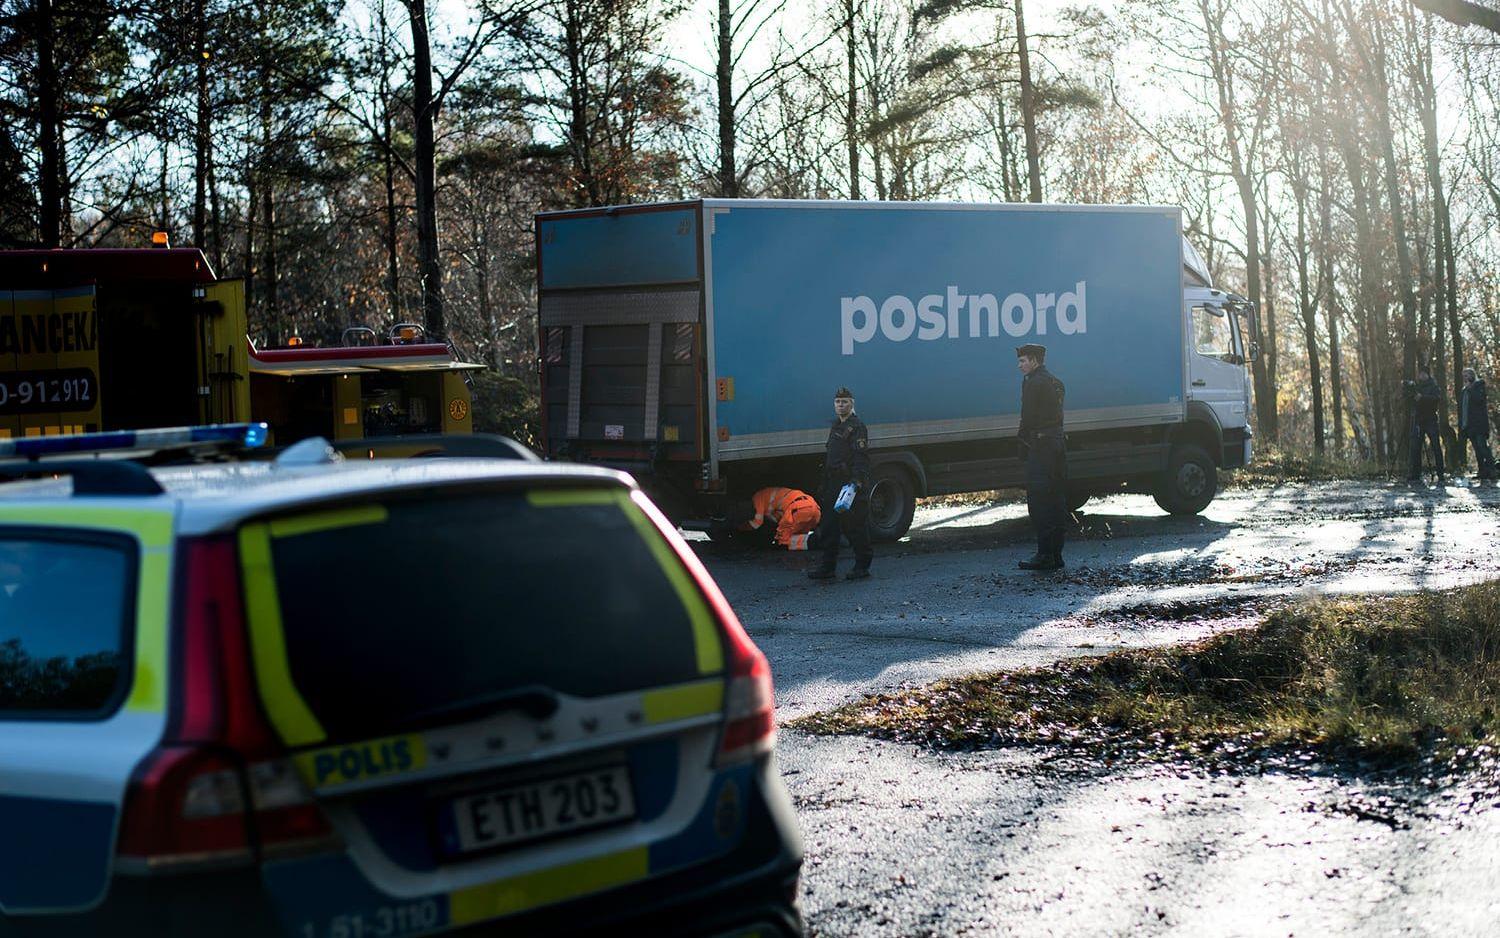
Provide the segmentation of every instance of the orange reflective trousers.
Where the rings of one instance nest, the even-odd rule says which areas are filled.
[[[746,525],[751,530],[756,530],[769,520],[777,525],[773,543],[793,550],[807,550],[807,535],[816,529],[821,520],[821,513],[815,498],[800,490],[784,487],[769,487],[756,492],[751,500],[756,514]]]

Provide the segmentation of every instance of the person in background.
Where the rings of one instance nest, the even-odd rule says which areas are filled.
[[[1490,432],[1486,385],[1473,368],[1466,368],[1463,372],[1465,384],[1460,396],[1459,409],[1459,432],[1461,440],[1466,440],[1473,447],[1478,465],[1478,478],[1482,480],[1496,480],[1496,470],[1493,456],[1488,441]]]
[[[835,417],[830,428],[818,498],[822,521],[815,535],[821,559],[806,572],[810,579],[829,579],[834,578],[841,532],[848,537],[855,554],[855,564],[845,579],[856,580],[869,577],[873,554],[868,527],[869,493],[868,479],[870,468],[867,428],[855,412],[854,396],[847,387],[839,387],[834,400]],[[842,487],[853,483],[856,495],[848,510],[840,512],[834,509]]]
[[[1041,571],[1057,570],[1065,565],[1062,556],[1067,516],[1066,495],[1066,459],[1063,417],[1065,385],[1045,368],[1046,347],[1038,344],[1026,344],[1017,348],[1018,366],[1023,375],[1021,416],[1018,435],[1026,450],[1026,471],[1028,512],[1037,536],[1037,550],[1034,556],[1018,564],[1023,569]]]
[[[798,489],[777,486],[760,489],[752,498],[753,515],[739,526],[741,531],[758,531],[769,522],[775,527],[771,542],[777,546],[792,550],[807,550],[816,545],[816,530],[819,526],[822,513],[814,497]]]
[[[1412,408],[1412,419],[1409,450],[1410,458],[1408,482],[1421,482],[1423,440],[1428,441],[1432,450],[1439,486],[1445,482],[1445,470],[1440,438],[1439,415],[1441,400],[1441,391],[1433,379],[1427,365],[1418,365],[1416,381],[1406,383],[1407,396]]]

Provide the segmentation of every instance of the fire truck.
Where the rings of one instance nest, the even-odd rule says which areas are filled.
[[[254,420],[268,422],[274,446],[317,435],[346,446],[368,438],[420,440],[422,435],[470,433],[472,399],[465,373],[485,366],[459,361],[447,343],[427,341],[420,326],[402,323],[383,336],[363,326],[346,330],[340,347],[309,347],[294,339],[286,348],[258,348],[247,336],[244,281],[218,278],[199,248],[0,251],[0,439]]]

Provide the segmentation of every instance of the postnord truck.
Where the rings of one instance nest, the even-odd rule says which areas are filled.
[[[1168,512],[1194,514],[1206,507],[1217,492],[1219,472],[1246,464],[1251,454],[1249,362],[1258,352],[1241,331],[1255,310],[1244,299],[1213,287],[1206,266],[1183,236],[1180,208],[1155,206],[707,200],[543,213],[536,218],[543,439],[548,457],[608,464],[631,471],[680,522],[711,518],[764,485],[815,486],[836,388],[851,387],[869,431],[872,460],[871,528],[877,539],[896,540],[909,529],[917,497],[1024,485],[1024,453],[1017,438],[1021,384],[1014,348],[1033,341],[1048,347],[1047,366],[1065,382],[1069,500],[1076,509],[1092,496],[1117,490],[1148,492]]]

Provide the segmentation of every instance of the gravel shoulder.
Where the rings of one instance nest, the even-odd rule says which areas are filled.
[[[808,850],[802,901],[812,932],[819,935],[1104,934],[1193,935],[1492,935],[1500,910],[1499,794],[1492,780],[1473,779],[1414,792],[1345,776],[1279,769],[1259,774],[1215,773],[1185,765],[1070,766],[1034,749],[944,754],[860,737],[817,738],[787,731],[779,747],[782,768],[798,810]]]
[[[777,749],[808,843],[802,898],[811,929],[818,935],[1092,934],[1341,935],[1491,935],[1500,916],[1500,787],[1491,776],[1461,776],[1402,786],[1300,764],[1230,772],[1186,765],[1072,762],[1040,749],[938,752],[861,737],[815,737],[784,729]],[[1182,642],[1250,624],[1272,606],[1316,594],[1391,593],[1462,585],[1500,576],[1500,491],[1492,487],[1413,488],[1377,482],[1291,484],[1230,489],[1199,518],[1169,518],[1145,496],[1114,496],[1088,503],[1068,547],[1066,572],[1042,578],[1014,569],[1031,548],[1024,505],[1016,501],[920,508],[909,538],[878,549],[872,580],[814,584],[801,575],[805,556],[695,545],[774,668],[781,721],[877,692],[980,671],[1010,669],[1118,649]]]

